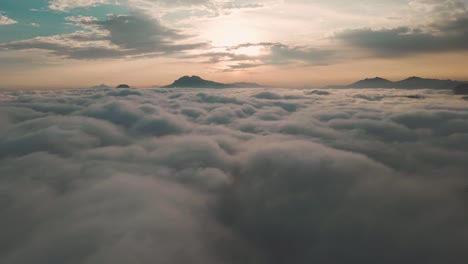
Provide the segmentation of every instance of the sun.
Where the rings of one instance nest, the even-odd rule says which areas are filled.
[[[214,46],[221,47],[232,47],[240,44],[251,43],[255,43],[259,42],[261,38],[261,34],[249,23],[245,19],[244,21],[231,18],[224,18],[211,22],[213,23],[208,24],[206,30],[204,30],[204,34],[206,38],[210,40]],[[251,54],[255,49],[250,47],[247,52]]]

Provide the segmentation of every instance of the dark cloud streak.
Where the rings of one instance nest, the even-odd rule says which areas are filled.
[[[378,30],[372,29],[363,29],[347,30],[337,34],[336,38],[347,44],[373,52],[377,55],[386,57],[410,55],[424,53],[460,51],[467,51],[468,47],[466,44],[468,41],[468,12],[463,15],[450,20],[436,21],[429,25],[418,28],[402,27]]]
[[[297,64],[297,63],[309,66],[312,65],[325,65],[337,60],[337,51],[329,48],[316,48],[301,46],[293,46],[281,43],[265,42],[261,42],[257,43],[245,43],[234,46],[222,47],[226,50],[222,52],[210,52],[193,55],[185,56],[185,58],[208,58],[207,63],[218,63],[222,62],[230,64],[225,71],[232,71],[241,69],[252,68],[263,66]],[[256,47],[261,49],[259,54],[242,54],[242,48]]]
[[[178,43],[191,37],[164,26],[158,21],[149,17],[142,13],[134,13],[130,15],[110,15],[105,21],[98,21],[97,19],[88,17],[72,17],[66,18],[72,23],[85,29],[73,33],[58,35],[47,37],[39,37],[27,40],[17,41],[4,44],[0,44],[0,48],[11,50],[18,50],[39,49],[48,51],[52,54],[63,58],[80,59],[95,59],[154,56],[168,56],[175,53],[198,48],[206,46],[206,43],[188,43],[184,44]]]

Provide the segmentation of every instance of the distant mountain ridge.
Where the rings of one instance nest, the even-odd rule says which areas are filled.
[[[423,78],[414,76],[398,81],[394,82],[383,78],[378,77],[372,78],[367,78],[363,80],[358,81],[349,85],[337,85],[327,86],[330,88],[388,88],[411,89],[425,88],[430,89],[454,89],[458,84],[467,83],[463,81],[451,80],[447,80],[433,79]]]
[[[227,84],[202,79],[201,77],[193,75],[194,76],[184,76],[175,81],[169,85],[163,86],[160,88],[213,88],[217,89],[230,88],[255,88],[266,87],[255,83],[240,82]]]
[[[367,78],[354,83],[347,86],[354,88],[386,88],[391,87],[394,83],[391,81],[378,77],[374,77],[376,78]]]
[[[268,86],[261,85],[256,83],[244,82],[237,82],[235,83],[227,84],[238,88],[263,88]]]
[[[461,95],[468,95],[468,83],[462,83],[456,86],[454,90],[453,89],[454,94]]]
[[[398,82],[396,82],[396,88],[423,88],[444,89],[451,89],[455,88],[458,84],[462,83],[461,81],[447,80],[431,79],[427,79],[414,76]]]
[[[113,87],[103,84],[102,84],[95,86],[91,87],[91,89],[109,89]]]

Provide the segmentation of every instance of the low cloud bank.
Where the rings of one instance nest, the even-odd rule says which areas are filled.
[[[0,262],[5,264],[104,263],[428,263],[461,263],[468,258],[465,247],[468,243],[468,179],[466,175],[468,168],[468,107],[465,100],[442,91],[417,90],[425,99],[417,100],[406,97],[416,91],[380,90],[282,90],[234,89],[218,90],[176,89],[161,93],[156,89],[120,92],[109,89],[38,91],[0,91],[0,114]]]

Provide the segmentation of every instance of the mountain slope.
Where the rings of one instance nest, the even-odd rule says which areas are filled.
[[[169,85],[161,87],[164,88],[231,88],[234,87],[230,85],[207,80],[205,80],[198,76],[183,76]]]
[[[376,78],[370,78],[372,79],[367,78],[363,80],[361,80],[350,85],[349,86],[349,87],[354,88],[388,88],[393,87],[391,86],[395,84],[393,82],[379,77],[374,77]]]
[[[399,81],[395,83],[395,87],[398,88],[407,88],[405,89],[414,88],[414,89],[421,88],[444,89],[452,89],[457,86],[460,82],[458,81],[447,80],[431,79],[427,79],[413,76],[404,80]]]
[[[266,87],[255,83],[239,82],[228,84],[221,83],[202,79],[201,77],[193,75],[195,76],[184,76],[175,81],[169,85],[163,86],[160,88],[214,88],[218,89],[227,88],[255,88]]]
[[[423,78],[414,76],[406,79],[394,82],[389,80],[378,77],[372,78],[368,78],[361,80],[349,85],[336,85],[328,86],[328,88],[388,88],[411,89],[454,89],[458,85],[465,82],[453,80],[447,80],[433,79]]]

